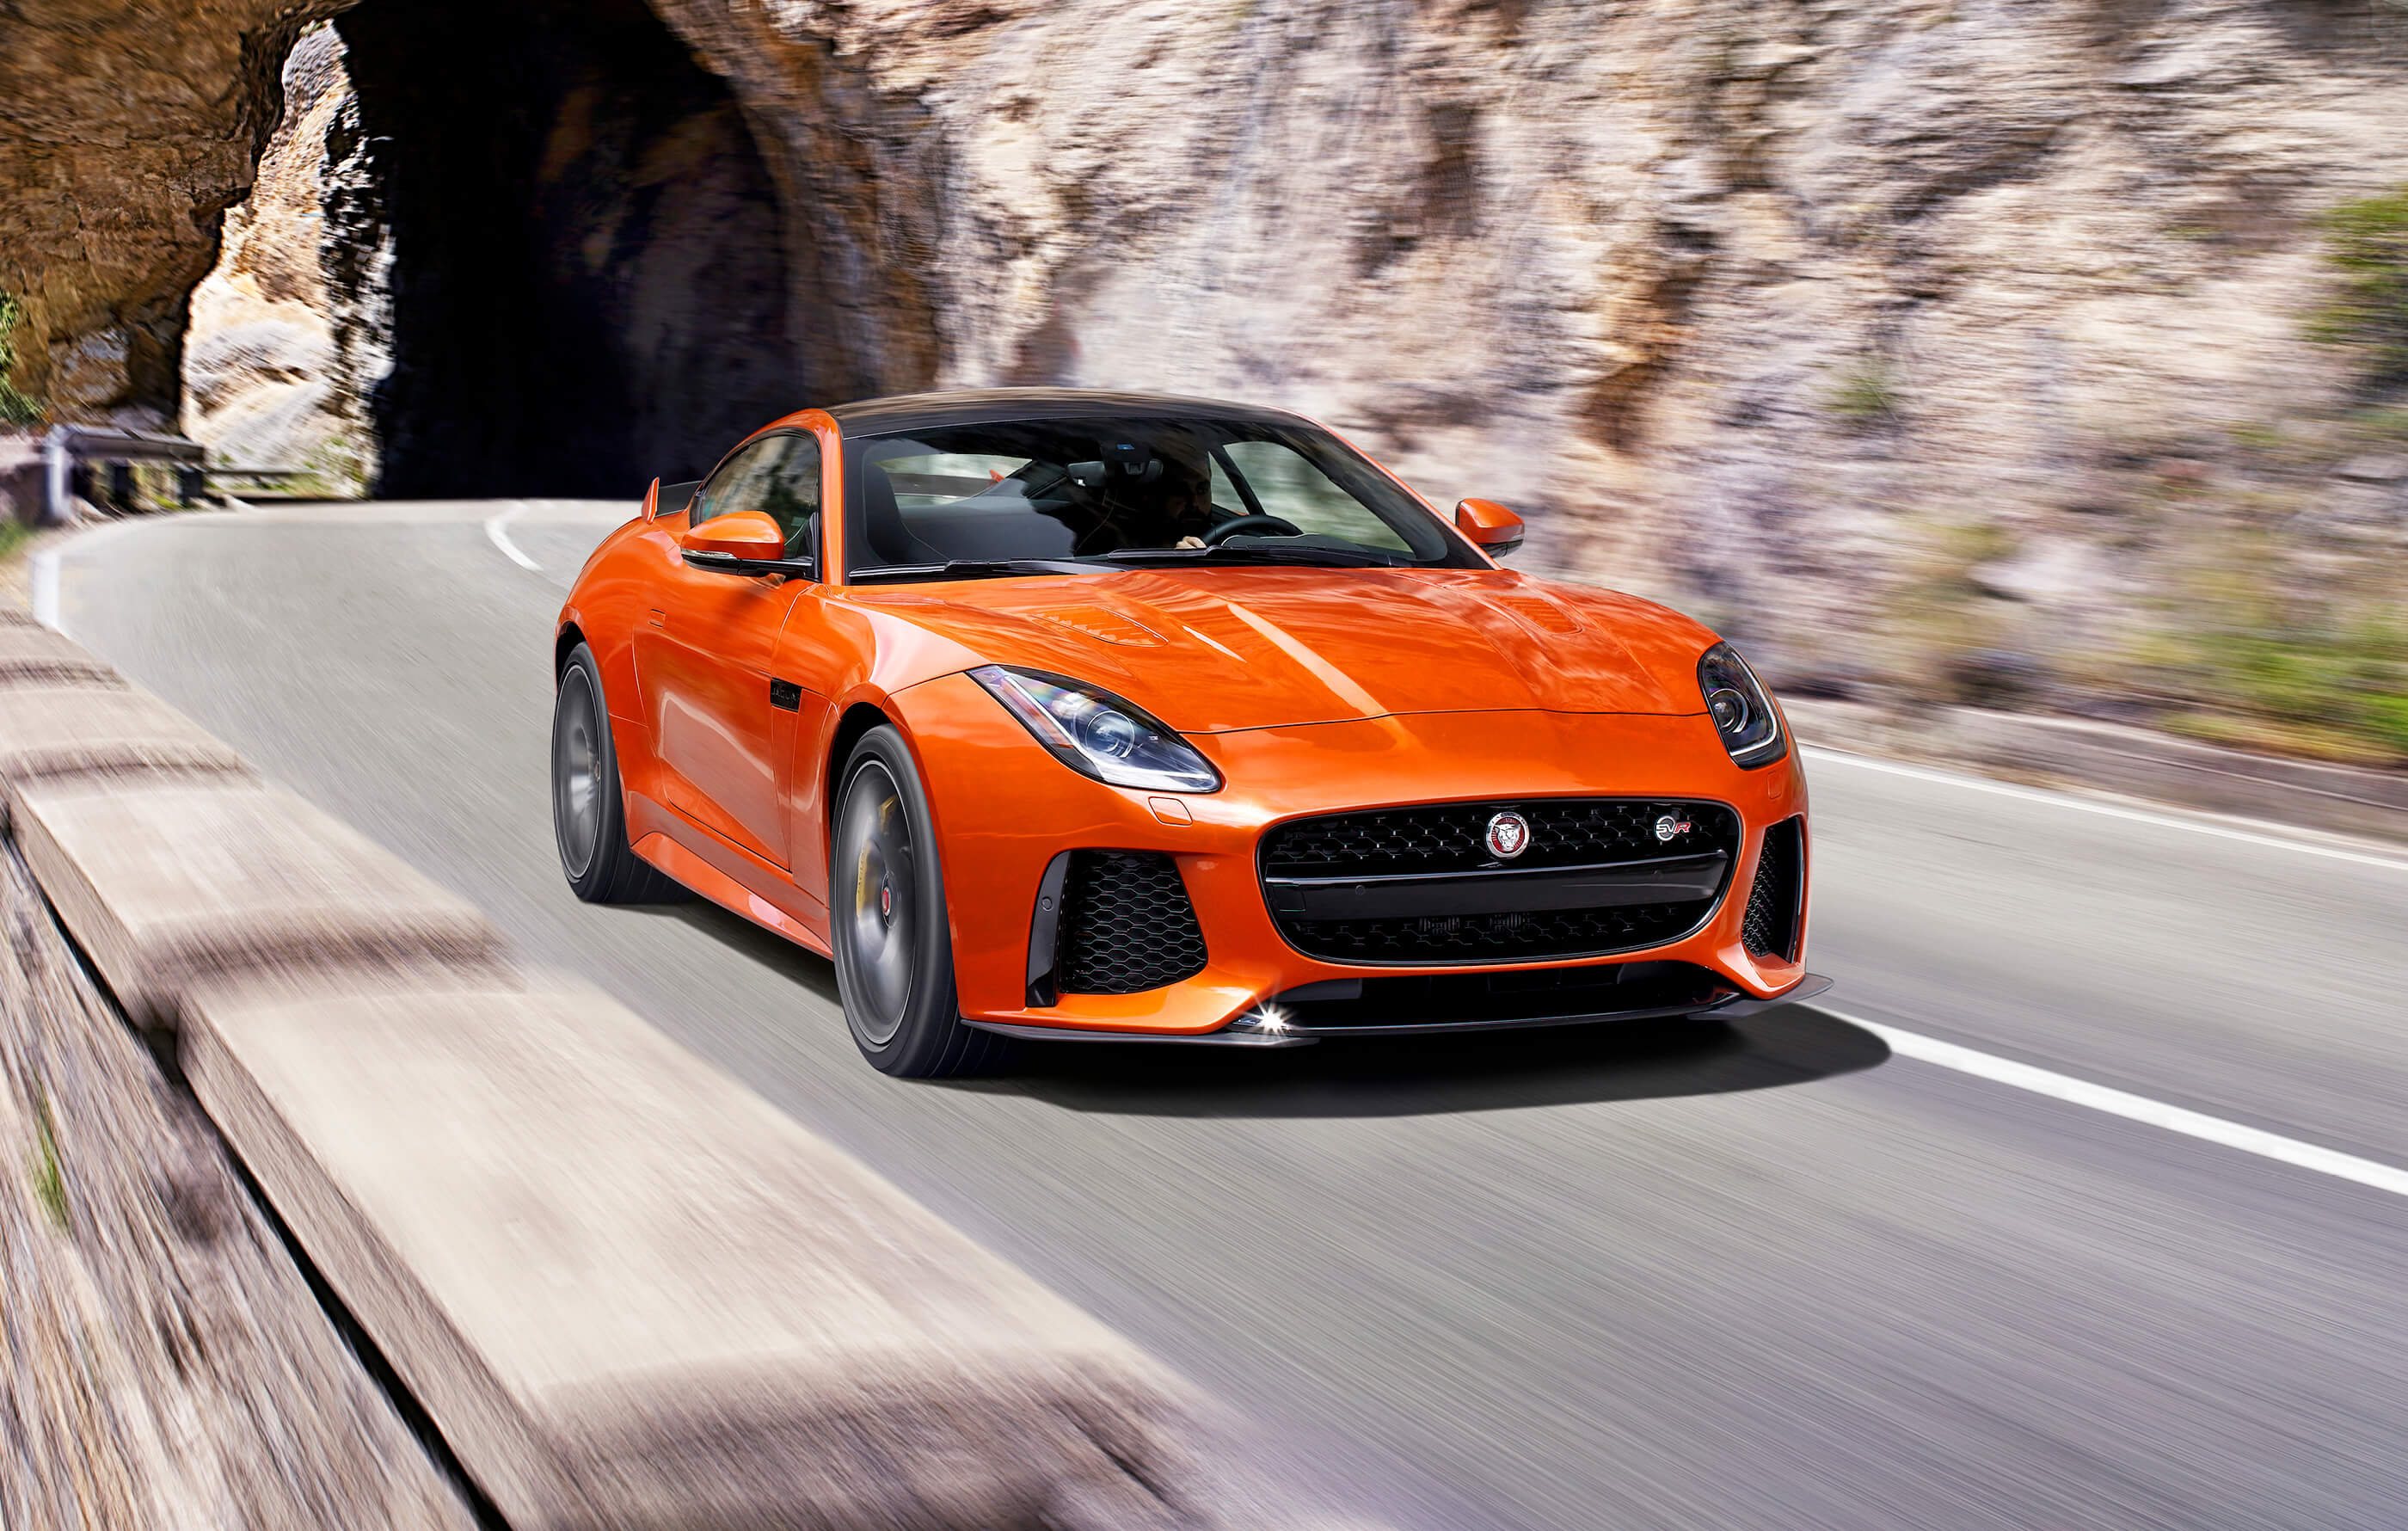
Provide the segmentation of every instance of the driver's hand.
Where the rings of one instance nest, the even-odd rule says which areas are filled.
[[[1192,535],[1182,537],[1173,547],[1179,550],[1203,549],[1208,546],[1201,537]]]

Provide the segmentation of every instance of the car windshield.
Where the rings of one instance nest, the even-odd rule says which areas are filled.
[[[1167,417],[1112,417],[1032,420],[933,426],[852,438],[847,444],[849,575],[857,579],[948,579],[1140,564],[1481,566],[1466,543],[1380,470],[1326,433],[1298,422]]]

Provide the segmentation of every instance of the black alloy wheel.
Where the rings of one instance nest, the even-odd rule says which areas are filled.
[[[659,903],[680,901],[691,896],[680,884],[636,856],[627,839],[623,792],[596,664],[589,647],[577,645],[562,672],[556,695],[552,741],[552,799],[556,840],[565,876],[580,900],[597,903]]]
[[[876,1068],[897,1077],[932,1078],[982,1072],[999,1065],[1008,1049],[1007,1039],[965,1025],[960,1019],[942,874],[924,789],[908,748],[896,729],[883,724],[865,734],[845,766],[831,858],[830,923],[839,995],[850,1031],[863,1054]]]

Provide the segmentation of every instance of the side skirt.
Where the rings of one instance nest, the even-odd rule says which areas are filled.
[[[827,942],[800,923],[665,834],[655,831],[638,841],[633,848],[637,855],[699,894],[824,957],[833,957]]]

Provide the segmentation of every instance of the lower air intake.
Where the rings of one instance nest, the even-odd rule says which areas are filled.
[[[1163,987],[1203,971],[1208,951],[1174,858],[1159,851],[1083,851],[1073,853],[1065,884],[1058,966],[1058,988],[1067,994],[1125,994]]]
[[[1802,821],[1794,818],[1770,827],[1766,832],[1744,916],[1742,933],[1744,947],[1753,956],[1797,961],[1803,866]]]

